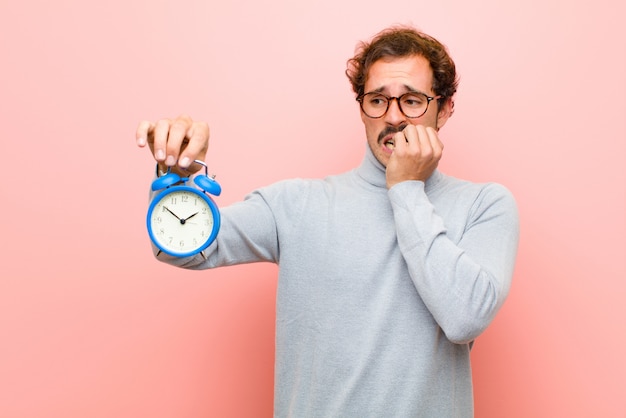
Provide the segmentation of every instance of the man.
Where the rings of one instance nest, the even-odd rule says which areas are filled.
[[[379,33],[370,43],[361,43],[346,72],[357,96],[368,145],[361,165],[350,172],[320,180],[287,180],[253,192],[243,201],[222,209],[222,225],[217,240],[201,255],[179,259],[160,254],[158,259],[184,268],[199,269],[266,260],[280,265],[277,293],[275,388],[275,417],[472,417],[473,405],[470,348],[474,339],[490,324],[509,292],[518,240],[518,216],[514,199],[505,188],[496,184],[475,184],[444,175],[436,169],[444,148],[437,133],[453,113],[453,97],[458,83],[454,64],[443,45],[434,39],[409,27],[394,27]],[[209,126],[185,118],[140,123],[136,134],[139,147],[149,144],[160,169],[188,170],[193,159],[204,159],[208,148]]]

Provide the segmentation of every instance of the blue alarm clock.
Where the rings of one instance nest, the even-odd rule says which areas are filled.
[[[204,166],[205,174],[199,174],[193,177],[193,182],[196,187],[189,185],[190,177],[182,177],[168,169],[167,173],[154,180],[151,187],[153,191],[159,191],[150,203],[147,215],[147,227],[150,238],[159,251],[177,257],[191,256],[202,252],[215,240],[220,228],[220,211],[210,195],[219,196],[221,192],[221,186],[213,178],[208,176],[208,169],[206,164],[198,159],[194,162]]]

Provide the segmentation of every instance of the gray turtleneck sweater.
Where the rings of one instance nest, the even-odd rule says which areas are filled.
[[[473,417],[473,403],[470,352],[471,342],[489,325],[509,293],[519,234],[517,207],[511,194],[498,184],[474,184],[436,172],[425,182],[407,181],[386,189],[385,170],[368,148],[364,160],[356,170],[318,180],[286,180],[253,192],[244,201],[221,209],[222,223],[218,238],[205,252],[207,259],[199,256],[178,259],[159,254],[159,259],[186,268],[200,269],[262,261],[278,263],[275,375],[275,417],[313,418],[420,417]]]

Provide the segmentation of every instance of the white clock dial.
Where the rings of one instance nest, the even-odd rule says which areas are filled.
[[[215,220],[210,206],[206,198],[199,192],[195,192],[187,189],[173,191],[157,197],[158,201],[154,203],[149,218],[149,228],[156,245],[163,250],[171,254],[185,254],[194,252],[204,246],[212,235]]]

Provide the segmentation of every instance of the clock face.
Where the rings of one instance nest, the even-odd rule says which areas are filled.
[[[149,208],[147,222],[151,239],[160,250],[174,256],[186,256],[195,254],[203,250],[214,240],[219,228],[219,212],[208,196],[193,188],[185,186],[168,188],[156,196]]]

